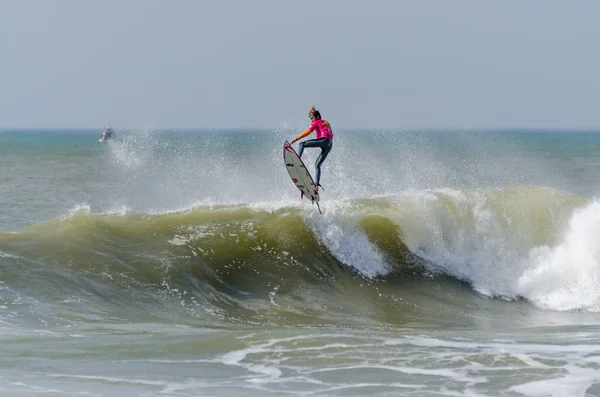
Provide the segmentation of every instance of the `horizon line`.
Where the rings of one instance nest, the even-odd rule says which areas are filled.
[[[600,132],[600,126],[594,127],[423,127],[419,128],[413,127],[386,127],[340,127],[335,130],[343,131],[378,130],[413,131],[419,131],[423,132],[432,131],[460,131],[464,132],[473,131],[578,131],[590,131]],[[181,131],[185,132],[200,131],[272,131],[278,129],[273,127],[162,127],[150,128],[128,127],[119,128],[111,127],[114,131],[132,131],[139,130],[173,132]],[[6,127],[0,126],[0,131],[70,131],[102,131],[105,127]]]

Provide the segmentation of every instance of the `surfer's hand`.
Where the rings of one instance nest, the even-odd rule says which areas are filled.
[[[294,144],[297,140],[298,139],[293,139],[291,142],[291,144]]]

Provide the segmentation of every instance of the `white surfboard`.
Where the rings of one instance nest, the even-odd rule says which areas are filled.
[[[301,192],[301,198],[306,197],[311,200],[312,203],[316,203],[320,213],[321,211],[318,203],[319,201],[319,195],[318,190],[312,177],[303,162],[289,142],[286,140],[283,146],[283,155],[286,168],[293,182]]]

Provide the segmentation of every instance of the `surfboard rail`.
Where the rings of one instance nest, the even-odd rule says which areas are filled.
[[[301,191],[301,198],[306,197],[311,200],[312,204],[316,203],[320,213],[321,211],[319,205],[319,192],[313,178],[300,157],[290,143],[286,139],[283,146],[283,156],[285,165],[289,175],[295,185]]]

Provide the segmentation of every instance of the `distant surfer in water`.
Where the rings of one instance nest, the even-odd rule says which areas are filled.
[[[316,169],[316,185],[320,187],[321,166],[332,148],[333,133],[330,125],[328,121],[322,120],[320,112],[313,107],[309,110],[309,117],[312,123],[308,129],[302,133],[291,142],[292,144],[316,131],[316,139],[308,140],[300,143],[298,155],[301,157],[305,148],[310,147],[316,147],[321,148],[321,152],[316,161],[315,167]]]
[[[99,141],[101,142],[105,142],[113,137],[113,131],[111,127],[107,128],[105,128],[100,137]]]

